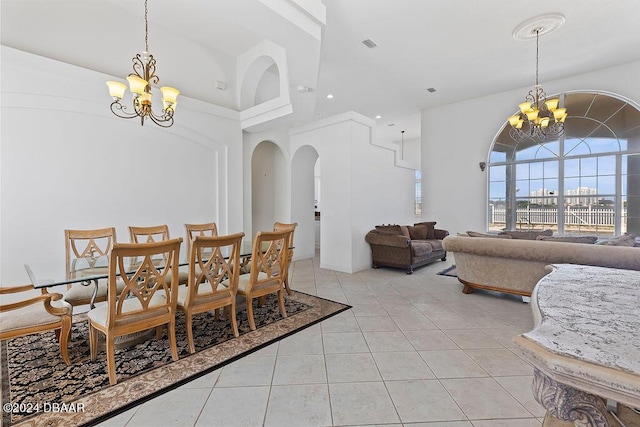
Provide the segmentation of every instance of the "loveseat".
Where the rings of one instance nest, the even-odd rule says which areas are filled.
[[[370,245],[372,257],[372,267],[377,268],[381,266],[385,266],[405,269],[407,274],[412,274],[414,268],[439,260],[446,261],[446,252],[443,248],[442,243],[443,239],[450,234],[447,230],[435,229],[436,222],[420,222],[412,226],[404,225],[380,225],[366,234],[365,239]]]
[[[537,282],[548,273],[544,266],[565,263],[598,266],[633,270],[640,270],[640,247],[633,247],[635,243],[633,237],[620,239],[620,246],[613,239],[607,244],[586,244],[577,239],[550,236],[538,237],[534,240],[491,235],[482,236],[477,232],[476,237],[462,236],[449,236],[442,241],[444,249],[454,254],[457,275],[460,282],[464,284],[463,293],[471,293],[475,289],[483,289],[525,296],[530,296]]]

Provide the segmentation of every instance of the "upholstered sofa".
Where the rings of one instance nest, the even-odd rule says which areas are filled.
[[[381,225],[368,232],[365,238],[371,249],[373,268],[385,266],[405,269],[407,274],[413,274],[413,269],[438,260],[446,261],[446,252],[443,248],[442,243],[443,239],[449,235],[448,231],[435,228],[435,222],[424,222],[411,225]]]
[[[483,289],[525,296],[530,296],[537,282],[549,272],[544,267],[550,264],[566,263],[636,270],[640,270],[640,247],[634,247],[633,237],[625,239],[625,246],[615,246],[616,242],[603,242],[611,244],[591,244],[579,243],[579,239],[570,239],[550,236],[540,237],[536,240],[495,236],[468,237],[459,235],[446,237],[443,242],[444,249],[454,255],[458,280],[464,285],[463,293],[471,293],[475,289]]]

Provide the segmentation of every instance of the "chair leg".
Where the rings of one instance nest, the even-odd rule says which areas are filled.
[[[110,385],[115,385],[117,381],[116,377],[115,366],[115,337],[111,336],[112,335],[107,334],[106,341],[107,365],[108,369],[108,373]]]
[[[235,297],[233,297],[231,303],[229,317],[231,318],[231,322],[234,334],[236,338],[240,335],[239,334],[236,315],[236,308]]]
[[[284,319],[285,317],[286,319],[287,315],[284,302],[284,293],[282,289],[281,289],[277,292],[278,296],[278,301],[280,309],[281,314]]]
[[[170,321],[168,325],[169,335],[169,339],[171,350],[172,360],[177,361],[179,357],[178,356],[176,337],[175,316],[173,316]]]
[[[89,321],[89,327],[90,349],[90,360],[95,362],[97,354],[98,338],[98,331]]]
[[[55,331],[60,335],[58,336],[61,354],[64,361],[67,365],[71,364],[68,353],[68,341],[70,333],[71,327],[71,318],[62,318],[62,324],[61,329]]]
[[[256,330],[256,327],[253,314],[252,302],[252,298],[248,296],[246,298],[247,314],[249,322],[250,327],[251,331]]]
[[[188,337],[189,350],[191,354],[195,353],[195,347],[193,339],[192,322],[192,313],[190,312],[185,312],[186,321],[187,339]]]
[[[220,310],[218,307],[216,310],[215,308],[214,315],[214,320],[217,321],[219,320],[220,314]]]
[[[286,291],[288,295],[291,295],[291,290],[289,286],[288,275],[287,276],[284,280],[284,284]]]
[[[163,325],[158,325],[160,326],[156,326],[156,339],[160,340],[162,337],[163,329]]]

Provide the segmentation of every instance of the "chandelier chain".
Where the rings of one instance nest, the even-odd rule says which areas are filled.
[[[539,84],[539,37],[540,29],[536,27],[535,33],[536,31],[536,86],[540,85]]]
[[[145,51],[147,52],[149,51],[148,44],[148,13],[147,0],[145,0],[145,11],[144,15],[145,25]]]

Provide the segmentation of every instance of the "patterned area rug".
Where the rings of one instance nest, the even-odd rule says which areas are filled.
[[[449,267],[444,270],[437,273],[439,275],[454,277],[457,277],[456,266],[455,264]]]
[[[285,298],[288,317],[284,320],[280,315],[275,296],[271,296],[263,306],[254,309],[257,331],[250,331],[244,308],[238,310],[237,316],[240,333],[238,338],[234,337],[228,320],[223,315],[217,322],[211,312],[194,316],[194,337],[196,352],[192,356],[188,350],[184,315],[178,312],[176,330],[179,360],[172,362],[166,331],[161,340],[153,338],[129,348],[116,350],[115,360],[118,383],[113,386],[109,385],[106,367],[106,353],[99,351],[96,361],[89,360],[88,331],[87,323],[82,317],[74,318],[69,353],[73,365],[67,367],[60,357],[58,344],[52,332],[2,341],[0,348],[0,374],[2,381],[3,426],[67,426],[94,425],[210,372],[285,337],[350,308],[346,305],[298,292],[294,292]]]

